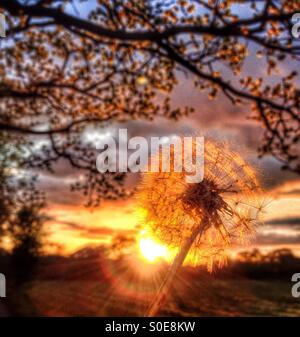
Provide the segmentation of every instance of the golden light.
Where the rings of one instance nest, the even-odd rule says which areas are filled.
[[[144,76],[139,76],[137,79],[137,83],[140,85],[144,85],[148,84],[148,78]]]
[[[167,247],[162,245],[150,238],[142,237],[139,242],[139,246],[140,252],[143,258],[149,262],[154,263],[157,259],[161,258],[167,260],[169,256],[169,253]]]

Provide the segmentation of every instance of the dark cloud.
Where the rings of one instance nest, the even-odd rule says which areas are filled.
[[[270,156],[266,156],[261,159],[256,158],[258,157],[253,158],[253,161],[255,161],[258,167],[263,185],[267,189],[272,189],[286,182],[291,181],[295,181],[299,180],[299,175],[289,171],[281,169],[281,164],[277,160]]]
[[[271,225],[289,226],[298,227],[300,228],[300,217],[286,217],[284,218],[279,218],[267,221],[266,224]]]
[[[71,179],[72,179],[72,182],[75,182],[77,177],[79,180],[79,176],[78,172],[74,171],[72,176],[69,180],[65,178],[53,176],[46,176],[41,173],[39,180],[39,187],[46,193],[48,206],[57,205],[71,205],[69,206],[83,205],[85,201],[84,197],[82,193],[77,191],[71,191],[70,184],[71,186]]]
[[[266,222],[266,226],[259,231],[257,235],[255,240],[258,245],[293,245],[300,244],[300,217],[294,216],[296,217],[286,217],[273,219]]]
[[[48,217],[47,220],[61,225],[63,230],[74,230],[78,236],[83,236],[86,238],[93,239],[97,239],[109,236],[109,237],[116,234],[131,235],[135,233],[135,231],[133,230],[118,229],[109,227],[101,226],[89,226],[70,221],[65,221],[57,220],[56,218],[52,217]]]
[[[300,232],[299,235],[288,236],[284,236],[277,234],[262,235],[258,235],[256,240],[256,244],[261,245],[295,245],[300,244]]]

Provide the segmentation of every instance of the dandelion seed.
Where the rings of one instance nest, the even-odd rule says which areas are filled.
[[[204,167],[204,178],[202,182],[193,184],[186,182],[186,172],[151,172],[145,173],[137,197],[144,214],[143,223],[152,230],[154,235],[163,243],[178,249],[178,253],[169,272],[147,314],[149,316],[155,316],[160,309],[168,293],[171,284],[178,270],[187,257],[194,265],[205,265],[210,272],[215,266],[222,267],[225,263],[228,249],[240,244],[244,244],[253,236],[256,227],[260,222],[260,216],[262,212],[262,207],[259,195],[262,191],[254,169],[244,161],[240,155],[231,151],[223,144],[219,144],[206,140],[205,144]],[[191,157],[195,163],[196,150],[193,145]],[[176,154],[172,148],[171,153],[171,161],[175,159]],[[157,159],[162,167],[161,156],[157,155]]]

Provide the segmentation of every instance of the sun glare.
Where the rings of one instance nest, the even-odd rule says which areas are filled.
[[[169,254],[167,247],[160,244],[154,241],[153,239],[144,237],[140,239],[139,244],[140,252],[143,258],[149,262],[155,262],[157,259],[162,258],[166,260],[168,258]]]

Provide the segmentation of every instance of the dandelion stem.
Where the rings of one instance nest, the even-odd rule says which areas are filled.
[[[150,305],[147,312],[145,316],[148,317],[153,317],[157,315],[164,304],[170,291],[171,286],[177,273],[179,269],[182,265],[187,255],[197,236],[199,235],[201,236],[203,231],[205,227],[206,220],[204,218],[200,224],[194,227],[191,234],[184,242],[174,260],[165,278],[158,291],[156,296],[153,301]]]

